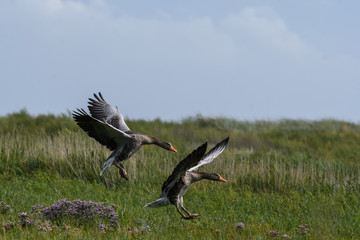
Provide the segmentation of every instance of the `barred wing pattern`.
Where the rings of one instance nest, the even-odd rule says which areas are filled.
[[[76,109],[78,110],[73,112],[73,117],[78,125],[91,137],[98,141],[100,143],[104,145],[111,150],[115,150],[117,146],[121,145],[125,145],[132,137],[129,135],[109,124],[105,122],[99,120],[91,116],[82,109]]]
[[[200,166],[210,163],[219,155],[223,152],[227,145],[229,140],[229,137],[228,137],[222,141],[212,148],[200,161],[196,166],[192,167],[186,171],[192,172],[197,170]]]
[[[171,189],[179,178],[185,175],[186,171],[190,168],[196,165],[201,159],[204,155],[206,151],[207,146],[207,142],[203,144],[195,150],[184,159],[180,162],[177,165],[171,174],[165,182],[163,183],[162,188],[162,192],[166,192],[166,189]]]
[[[115,108],[113,107],[105,101],[101,93],[99,91],[98,96],[94,94],[95,99],[89,98],[89,104],[88,108],[90,112],[91,116],[99,120],[99,121],[103,121],[124,132],[132,131],[130,129],[125,122],[123,117],[121,113],[117,107]]]

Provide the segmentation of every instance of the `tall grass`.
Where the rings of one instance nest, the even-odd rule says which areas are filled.
[[[267,152],[230,148],[221,155],[219,160],[210,165],[202,167],[204,171],[216,170],[229,177],[235,183],[243,187],[247,186],[256,191],[273,191],[329,189],[343,188],[354,190],[360,190],[360,175],[359,168],[353,167],[353,164],[346,164],[340,161],[323,161],[315,159],[307,154],[298,153],[290,156],[273,151]],[[115,168],[106,173],[106,178],[99,177],[99,173],[103,163],[111,152],[82,133],[64,130],[53,136],[42,132],[35,135],[22,135],[15,131],[1,135],[0,139],[1,151],[1,162],[0,171],[5,177],[10,178],[16,175],[30,175],[38,170],[52,174],[58,174],[63,177],[72,178],[77,178],[89,181],[103,182],[108,186],[122,181]],[[145,146],[129,161],[125,162],[130,178],[134,181],[142,182],[152,173],[164,180],[179,160],[192,150],[194,146],[188,147],[179,154],[161,151],[150,146]]]
[[[117,211],[120,218],[117,233],[124,237],[157,238],[161,236],[168,238],[188,237],[195,238],[196,234],[201,234],[205,238],[239,238],[268,237],[271,230],[279,229],[283,233],[291,235],[294,239],[303,237],[296,233],[295,228],[304,223],[308,223],[312,229],[306,237],[316,239],[325,236],[339,238],[360,238],[360,232],[357,227],[360,222],[359,205],[360,193],[360,170],[358,161],[360,150],[360,125],[333,120],[315,121],[302,121],[286,120],[275,122],[241,122],[230,119],[217,118],[213,119],[200,116],[185,119],[180,122],[172,122],[132,120],[127,121],[130,128],[171,142],[179,152],[175,154],[153,146],[144,146],[129,160],[124,163],[130,177],[128,182],[121,179],[116,168],[110,168],[101,178],[99,174],[103,163],[111,152],[86,135],[74,122],[69,115],[55,116],[30,116],[25,110],[0,119],[0,186],[1,201],[6,201],[18,211],[24,211],[33,205],[43,202],[49,205],[62,198],[100,201],[119,206]],[[226,137],[230,135],[230,143],[227,149],[211,164],[202,167],[200,171],[218,172],[230,182],[226,184],[210,184],[206,180],[195,184],[184,197],[186,207],[204,214],[196,220],[191,222],[181,221],[172,207],[158,209],[144,210],[142,206],[158,197],[162,183],[180,160],[204,141],[208,141],[211,146]],[[152,233],[133,233],[139,217],[152,227]],[[69,235],[80,237],[89,236],[89,228]],[[243,221],[247,227],[241,230],[234,228],[237,221]],[[13,216],[0,215],[2,222],[13,221]],[[55,237],[56,233],[45,235],[39,233],[40,238]],[[20,233],[14,231],[6,233],[14,238]],[[106,237],[117,237],[108,232]],[[31,230],[28,234],[38,234]]]

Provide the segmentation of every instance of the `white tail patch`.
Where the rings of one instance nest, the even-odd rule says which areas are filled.
[[[121,152],[122,152],[122,151],[124,147],[124,145],[123,145],[119,147],[108,157],[108,158],[103,165],[102,171],[101,171],[100,175],[101,177],[104,171],[105,170],[111,166],[112,166],[114,162],[117,155]]]
[[[100,175],[101,177],[104,171],[105,170],[111,166],[112,166],[112,165],[115,160],[115,156],[110,156],[105,162],[103,165],[102,171],[101,171]]]
[[[144,207],[148,207],[155,208],[165,206],[171,203],[170,202],[168,199],[169,198],[158,198],[158,199],[152,202],[145,205]]]

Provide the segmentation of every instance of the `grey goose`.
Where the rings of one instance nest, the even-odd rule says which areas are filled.
[[[154,144],[170,151],[177,152],[173,146],[168,142],[160,140],[152,136],[148,136],[140,133],[131,131],[125,122],[123,117],[118,108],[113,107],[105,101],[100,91],[98,95],[94,94],[95,99],[89,98],[89,104],[88,108],[91,115],[89,115],[83,108],[73,112],[73,117],[76,122],[87,134],[112,151],[113,151],[103,165],[100,175],[108,168],[113,165],[117,167],[122,178],[128,179],[127,174],[122,161],[129,159],[142,145],[150,144]]]
[[[163,184],[162,187],[162,193],[158,199],[145,205],[144,207],[152,207],[152,208],[165,206],[170,204],[174,205],[182,217],[184,219],[189,220],[201,215],[198,213],[191,214],[183,205],[183,196],[190,187],[192,183],[205,179],[215,181],[228,182],[217,173],[195,172],[200,166],[211,162],[219,155],[223,152],[227,145],[229,140],[229,137],[219,143],[208,152],[205,154],[207,146],[207,141],[195,150],[179,163],[177,165],[171,174]],[[180,207],[186,214],[186,215],[180,211]]]

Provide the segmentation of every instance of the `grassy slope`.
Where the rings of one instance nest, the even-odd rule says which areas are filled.
[[[199,116],[183,120],[180,124],[157,121],[128,121],[129,126],[136,131],[154,135],[170,141],[178,150],[177,155],[152,146],[145,146],[129,161],[125,163],[130,179],[129,183],[120,178],[115,168],[107,172],[103,178],[99,176],[101,166],[109,151],[83,133],[68,116],[41,116],[34,118],[23,111],[0,119],[0,200],[13,206],[10,212],[0,215],[0,224],[17,220],[16,213],[24,211],[29,212],[34,204],[44,204],[48,206],[60,199],[79,199],[116,204],[120,228],[113,232],[101,233],[95,226],[79,227],[72,226],[69,230],[43,232],[34,228],[18,228],[2,232],[2,237],[15,238],[94,238],[122,237],[127,238],[178,238],[189,239],[198,237],[231,239],[240,237],[249,238],[267,238],[271,230],[279,230],[280,235],[286,234],[298,239],[360,238],[360,209],[359,205],[360,175],[358,159],[360,152],[360,126],[344,122],[330,121],[309,122],[304,121],[256,122],[239,122],[229,119],[207,119]],[[143,209],[144,204],[157,198],[160,193],[161,185],[176,164],[203,141],[208,140],[210,146],[230,135],[230,147],[213,163],[200,170],[217,172],[230,181],[226,184],[203,181],[194,185],[184,197],[185,207],[194,212],[199,212],[203,215],[194,221],[182,221],[173,206],[156,209]],[[302,223],[309,224],[310,232],[305,236],[297,235],[295,229]],[[241,220],[245,225],[244,230],[236,229],[235,224]],[[150,225],[151,232],[139,230],[145,225]],[[134,226],[138,229],[138,233],[134,233]],[[144,219],[140,224],[138,218]]]

